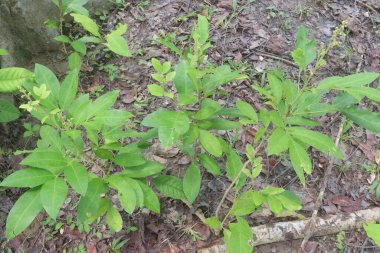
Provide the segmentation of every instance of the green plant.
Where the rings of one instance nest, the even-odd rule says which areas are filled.
[[[345,248],[345,245],[343,241],[345,237],[345,231],[340,231],[336,236],[336,242],[335,244],[339,252],[343,252]]]
[[[0,93],[8,93],[17,91],[22,83],[26,81],[32,77],[33,73],[28,70],[23,68],[13,67],[6,68],[0,69]],[[20,117],[20,112],[11,102],[6,99],[0,97],[0,123],[4,123],[15,120]],[[7,55],[8,51],[0,48],[0,56]]]
[[[170,103],[170,109],[162,108],[149,114],[139,124],[129,121],[134,116],[127,111],[112,109],[118,97],[118,91],[110,91],[92,100],[89,95],[78,92],[78,78],[81,62],[80,57],[74,53],[69,56],[70,70],[61,83],[47,67],[37,64],[33,76],[23,83],[22,96],[27,103],[20,105],[41,122],[37,147],[33,150],[19,151],[28,155],[20,164],[26,167],[15,172],[4,179],[0,186],[30,188],[18,199],[7,218],[6,230],[7,240],[11,239],[24,230],[43,208],[54,221],[71,187],[78,202],[69,203],[70,209],[77,211],[76,222],[69,221],[71,228],[77,226],[80,231],[89,232],[90,224],[103,218],[113,231],[121,231],[124,221],[111,199],[116,196],[122,208],[131,215],[135,209],[145,206],[154,212],[159,213],[160,207],[157,195],[148,185],[150,181],[165,196],[183,201],[189,205],[195,202],[201,187],[203,170],[217,177],[224,171],[231,182],[219,203],[214,215],[204,220],[213,230],[223,232],[228,252],[252,252],[254,242],[249,223],[244,217],[267,206],[276,215],[289,211],[298,211],[301,207],[301,201],[294,193],[282,188],[266,186],[258,190],[253,183],[262,171],[264,156],[288,156],[297,176],[302,184],[306,185],[305,174],[312,173],[312,161],[309,154],[310,147],[337,158],[343,157],[331,138],[315,128],[320,126],[316,118],[331,113],[340,113],[356,124],[375,132],[380,133],[380,114],[357,108],[364,96],[379,103],[379,90],[368,86],[380,76],[376,73],[359,73],[343,77],[330,77],[315,83],[313,78],[326,63],[324,59],[330,49],[337,45],[345,26],[340,26],[334,33],[330,44],[317,49],[316,42],[309,39],[307,29],[301,26],[297,33],[296,48],[292,54],[294,62],[299,66],[298,81],[289,80],[281,70],[270,72],[263,79],[263,85],[252,86],[265,100],[265,104],[258,112],[248,102],[237,100],[234,108],[221,107],[216,98],[227,93],[220,87],[231,82],[248,77],[226,65],[215,66],[206,60],[206,51],[210,48],[208,20],[203,16],[199,16],[191,34],[192,46],[182,51],[176,46],[174,36],[155,39],[179,55],[180,61],[173,66],[171,62],[152,59],[151,63],[155,71],[151,76],[156,82],[148,86],[149,93]],[[152,144],[151,139],[156,139],[166,149],[175,145],[186,155],[191,158],[191,164],[187,167],[183,177],[160,174],[165,166],[145,159],[145,152]],[[217,130],[227,131],[232,135],[244,125],[256,125],[258,130],[253,144],[247,144],[245,153],[234,148],[234,137],[226,141]],[[72,14],[75,20],[101,41],[99,27],[85,15]],[[224,217],[219,213],[228,195],[234,190],[233,203]],[[339,94],[331,104],[324,102],[323,96],[333,90]],[[126,29],[126,25],[120,25],[111,35],[119,36],[116,42],[120,42]],[[139,132],[134,129],[134,123],[150,128],[145,132]],[[127,48],[125,42],[118,44],[116,52],[125,52]],[[185,231],[196,238],[193,229]]]
[[[380,246],[380,232],[379,234],[380,228],[380,224],[378,224],[374,222],[371,222],[364,224],[363,227],[368,237],[372,239],[375,243],[376,245]]]

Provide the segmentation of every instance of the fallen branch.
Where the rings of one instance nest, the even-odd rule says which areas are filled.
[[[313,236],[323,236],[338,233],[343,230],[353,230],[362,227],[363,223],[375,221],[380,218],[380,207],[362,210],[348,214],[341,214],[335,215],[325,218],[315,218],[315,228]],[[304,238],[310,219],[305,220],[301,220],[285,222],[281,222],[273,224],[256,226],[251,229],[254,236],[254,246],[271,243],[291,240]],[[197,253],[217,253],[226,252],[225,246],[222,244],[218,244],[209,248],[199,249]]]

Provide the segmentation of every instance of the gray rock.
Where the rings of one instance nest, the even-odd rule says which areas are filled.
[[[44,23],[47,19],[58,19],[59,14],[58,9],[50,0],[0,0],[0,48],[4,48],[8,50],[11,55],[2,57],[0,67],[15,66],[27,66],[35,55],[39,55],[58,51],[60,48],[60,44],[52,39],[59,34],[57,31],[48,28]],[[92,0],[87,5],[90,12],[111,7],[111,2],[104,0]]]

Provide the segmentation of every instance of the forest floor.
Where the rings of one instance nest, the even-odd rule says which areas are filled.
[[[291,60],[291,52],[294,48],[296,30],[302,24],[309,29],[311,38],[327,44],[335,27],[339,26],[343,20],[348,20],[347,36],[342,46],[331,51],[327,58],[328,65],[317,73],[315,81],[332,75],[344,75],[361,71],[371,71],[380,72],[380,0],[237,0],[237,7],[233,9],[231,0],[144,0],[130,2],[97,16],[99,23],[103,21],[103,30],[110,30],[119,22],[128,24],[127,40],[134,57],[105,59],[103,55],[96,55],[96,63],[90,62],[84,66],[81,87],[82,91],[97,92],[99,85],[104,85],[105,90],[121,89],[118,107],[127,109],[141,117],[163,106],[162,100],[150,97],[146,86],[153,81],[150,75],[153,71],[149,63],[152,57],[177,63],[179,59],[165,47],[154,42],[154,36],[174,33],[177,39],[176,43],[181,49],[185,47],[197,15],[202,14],[210,17],[210,38],[213,46],[208,53],[208,61],[217,64],[229,64],[251,78],[223,87],[228,95],[220,98],[221,105],[233,105],[237,99],[243,99],[258,109],[264,105],[257,93],[251,89],[251,83],[260,82],[263,73],[279,67],[292,77],[297,75],[295,67]],[[199,249],[219,242],[221,235],[215,235],[194,215],[198,209],[207,217],[212,215],[230,181],[227,177],[214,178],[205,174],[203,178],[201,193],[191,209],[182,202],[161,197],[161,216],[140,211],[135,215],[122,217],[129,228],[112,237],[102,223],[94,225],[88,233],[68,229],[69,221],[57,219],[63,224],[61,228],[43,221],[47,218],[42,214],[23,234],[6,245],[4,236],[6,215],[21,192],[14,189],[0,190],[0,225],[1,251],[8,247],[23,252],[62,252],[64,248],[69,252],[82,252],[80,244],[84,245],[88,253],[107,252],[114,238],[130,239],[122,248],[120,252],[160,252],[164,253],[195,252]],[[343,161],[334,161],[333,173],[329,180],[322,206],[319,212],[320,216],[352,212],[380,205],[380,201],[368,189],[379,173],[380,169],[375,161],[380,152],[380,137],[353,125],[343,133],[339,146],[345,157]],[[254,184],[260,188],[269,184],[285,188],[294,192],[302,199],[302,215],[310,217],[314,207],[329,158],[317,152],[312,153],[314,172],[306,178],[306,188],[301,185],[290,165],[288,156],[266,157],[263,171]],[[342,232],[338,235],[311,238],[308,246],[309,252],[380,252],[362,230]],[[166,165],[164,173],[182,176],[190,160],[177,149],[164,150],[155,144],[151,156],[155,160]],[[22,138],[22,129],[17,121],[0,134],[0,145],[10,150],[28,148],[34,140]],[[266,208],[248,217],[251,226],[298,219],[298,217],[276,217]],[[253,252],[297,252],[300,241],[289,241],[282,243],[275,243],[256,247]],[[341,119],[334,114],[318,119],[322,124],[320,130],[333,137],[337,135]],[[0,156],[0,179],[18,168],[19,156]],[[252,143],[256,129],[247,127],[239,131],[236,147],[244,152],[245,143]],[[379,112],[380,105],[374,105],[373,110]]]

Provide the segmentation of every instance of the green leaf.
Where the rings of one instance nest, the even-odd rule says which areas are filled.
[[[256,112],[252,106],[248,103],[244,101],[240,100],[239,99],[236,103],[236,106],[242,114],[244,114],[245,117],[247,117],[255,122],[259,121],[258,120],[258,117]]]
[[[206,17],[201,15],[198,15],[198,30],[200,37],[200,41],[198,41],[202,44],[205,44],[207,41],[209,36],[208,29],[208,25],[209,27],[208,21]]]
[[[127,57],[131,57],[132,55],[130,51],[129,52],[129,47],[127,42],[122,36],[114,35],[109,35],[105,38],[107,39],[107,43],[105,44],[110,50],[119,55]]]
[[[286,191],[282,188],[270,186],[267,186],[259,192],[262,194],[267,195],[269,196],[270,195],[277,195],[282,193]]]
[[[32,188],[23,194],[16,202],[9,213],[7,218],[6,225],[6,236],[8,241],[12,239],[26,229],[32,222],[38,214],[42,209],[42,205],[40,199],[40,188]]]
[[[125,24],[121,24],[119,23],[116,29],[109,34],[109,35],[114,36],[114,35],[121,36],[126,33],[126,32],[128,28],[129,27]]]
[[[269,208],[272,212],[276,214],[280,213],[283,209],[283,207],[281,203],[276,195],[270,195],[268,196],[267,197],[267,201]]]
[[[86,30],[92,34],[100,38],[99,28],[97,24],[90,18],[84,15],[71,13],[71,15],[77,23],[81,24],[85,30]]]
[[[247,253],[252,253],[253,247],[253,236],[251,230],[248,223],[243,218],[239,217],[237,217],[237,223],[229,223],[229,228],[230,230],[225,229],[224,232],[224,239],[226,244],[227,250],[227,252],[232,253],[232,252]]]
[[[82,62],[81,59],[80,55],[76,52],[74,52],[70,54],[68,58],[68,62],[69,64],[70,70],[74,70],[75,69],[80,70]]]
[[[243,166],[243,164],[240,157],[236,151],[233,148],[229,147],[229,149],[227,153],[226,154],[227,158],[226,165],[226,170],[227,174],[231,179],[235,178],[240,170]]]
[[[131,214],[133,213],[137,205],[137,196],[135,191],[132,186],[132,185],[128,184],[128,183],[122,175],[113,175],[109,177],[108,176],[107,180],[110,184],[110,187],[116,189],[119,193],[119,199],[121,204],[125,211]]]
[[[152,113],[145,117],[141,124],[145,126],[154,127],[158,128],[159,138],[161,143],[163,147],[167,148],[171,147],[174,143],[178,139],[189,130],[190,125],[190,121],[186,114],[182,112],[170,111],[163,109]]]
[[[68,162],[66,167],[64,169],[64,173],[69,183],[73,188],[75,191],[82,195],[86,195],[87,190],[88,186],[88,174],[86,168],[81,164],[73,160],[69,162]]]
[[[78,87],[78,78],[79,72],[76,68],[75,70],[70,71],[63,82],[61,88],[60,87],[59,103],[60,107],[64,110],[65,110],[69,107],[76,96],[77,91]]]
[[[202,120],[198,122],[198,126],[203,129],[208,130],[232,130],[239,129],[241,128],[241,124],[239,122],[227,120],[222,118],[212,118],[208,119]]]
[[[54,149],[56,151],[62,151],[63,146],[61,140],[61,139],[56,129],[48,125],[43,125],[40,129],[40,133],[41,139],[38,143],[39,148],[46,148],[46,149],[50,147]]]
[[[119,212],[115,207],[111,206],[108,209],[106,216],[106,222],[107,224],[113,231],[117,232],[121,231],[123,223],[122,217],[121,216]]]
[[[278,154],[282,152],[287,150],[289,147],[289,138],[287,134],[283,128],[276,128],[272,133],[268,140],[268,155]]]
[[[88,16],[89,14],[88,10],[81,5],[79,4],[78,4],[71,3],[67,5],[68,9],[76,13],[81,14],[85,16]]]
[[[23,83],[27,81],[33,77],[33,72],[23,68],[13,67],[9,67],[11,68],[6,68],[0,69],[0,92],[13,92],[19,89]]]
[[[165,166],[159,163],[150,161],[147,161],[147,162],[141,165],[127,168],[122,171],[121,174],[133,178],[142,178],[154,175],[160,173],[165,167]]]
[[[220,227],[221,225],[221,221],[215,216],[211,216],[213,217],[206,218],[205,223],[212,229],[216,229]]]
[[[222,65],[222,66],[215,68],[212,74],[206,76],[202,81],[202,85],[208,94],[209,93],[210,93],[220,86],[226,84],[235,80],[238,80],[247,78],[247,76],[246,75],[242,75],[239,71],[231,71],[231,70],[230,66],[226,65]]]
[[[280,199],[280,201],[285,209],[289,210],[294,211],[300,210],[302,207],[302,203],[300,199],[295,193],[289,191],[285,191],[280,194],[276,196],[279,201]]]
[[[221,111],[221,107],[218,102],[208,98],[207,98],[203,100],[199,110],[194,116],[195,119],[200,120],[206,119],[211,117],[216,114],[220,109]]]
[[[305,187],[304,169],[307,174],[311,174],[312,168],[312,166],[310,158],[306,150],[303,146],[299,144],[295,141],[291,140],[289,144],[289,149],[290,159],[295,171],[301,182]]]
[[[6,49],[2,48],[0,48],[0,56],[4,56],[9,54],[9,53]]]
[[[200,129],[199,132],[199,137],[201,146],[209,153],[217,157],[220,157],[222,154],[223,153],[222,148],[218,140],[219,139],[209,132],[205,130]]]
[[[99,210],[102,206],[102,204],[105,199],[102,199],[102,195],[106,193],[108,189],[107,185],[99,178],[95,178],[88,182],[88,189],[85,196],[82,196],[79,202],[78,206],[78,210],[77,214],[78,222],[83,223],[87,221],[91,221],[96,219],[99,214]]]
[[[55,40],[59,42],[66,43],[70,43],[70,41],[71,41],[69,37],[65,35],[60,35],[55,37],[54,36],[54,40]]]
[[[57,78],[53,72],[48,68],[42,65],[36,63],[35,68],[35,79],[38,84],[41,85],[45,84],[47,86],[47,90],[51,92],[51,95],[48,96],[45,100],[51,101],[49,102],[52,104],[56,106],[59,98],[60,88],[60,84]]]
[[[133,152],[129,153],[120,153],[115,157],[114,162],[115,163],[121,166],[128,167],[139,166],[145,164],[146,160],[144,158],[142,153],[141,152],[137,152],[131,153]]]
[[[221,171],[218,164],[214,159],[209,156],[205,154],[199,154],[198,156],[203,166],[207,171],[215,176],[217,176],[221,175]]]
[[[54,175],[50,172],[46,170],[37,168],[25,168],[27,169],[22,169],[18,170],[7,177],[0,183],[0,186],[11,187],[28,187],[32,188],[40,185],[54,178]]]
[[[369,72],[361,72],[363,73],[358,73],[350,75],[343,77],[336,77],[338,76],[330,77],[326,78],[319,82],[317,89],[322,90],[329,90],[334,89],[343,90],[347,88],[351,88],[355,87],[369,84],[376,80],[380,75],[379,73]]]
[[[182,105],[186,105],[195,103],[198,99],[193,95],[195,88],[193,82],[189,76],[189,71],[190,65],[186,62],[182,61],[176,65],[175,70],[174,84],[176,88],[179,95],[179,100],[181,104]]]
[[[163,89],[160,85],[154,84],[150,84],[152,85],[148,85],[148,89],[151,95],[160,97],[164,96],[165,92],[164,87]]]
[[[337,158],[342,159],[343,159],[343,157],[340,151],[335,145],[331,138],[322,133],[315,131],[310,130],[302,127],[288,127],[287,131],[291,136],[308,145],[310,145],[322,152],[327,153]]]
[[[373,112],[355,107],[351,107],[342,111],[342,112],[346,117],[362,127],[371,131],[375,133],[380,133],[380,114],[378,113]]]
[[[140,181],[137,181],[139,184],[143,192],[144,198],[144,205],[149,209],[154,212],[158,214],[160,214],[160,203],[158,198],[155,192],[148,186],[144,183]]]
[[[300,26],[297,32],[296,37],[296,49],[292,53],[293,60],[298,64],[301,70],[306,70],[306,67],[316,59],[317,53],[316,41],[312,41],[308,39],[308,33],[307,29],[303,26]]]
[[[76,52],[80,53],[84,55],[86,54],[87,50],[86,44],[84,42],[77,40],[70,43],[70,44]]]
[[[198,195],[200,190],[201,182],[202,178],[200,170],[197,165],[193,163],[188,168],[184,176],[183,183],[183,191],[186,197],[190,204],[194,202]]]
[[[62,178],[56,177],[55,178],[45,183],[41,188],[40,194],[41,198],[41,201],[42,205],[51,218],[55,220],[58,214],[60,209],[66,198],[68,192],[68,188],[65,181]]]
[[[250,214],[255,211],[256,207],[255,203],[254,202],[254,192],[251,190],[247,190],[249,191],[244,192],[236,198],[230,211],[232,215],[238,216],[242,216]]]
[[[102,41],[98,38],[93,36],[85,36],[78,39],[78,41],[85,43],[96,43],[96,44],[101,42]]]
[[[20,115],[21,114],[19,110],[11,103],[7,100],[3,99],[0,98],[0,123],[3,123],[12,121],[17,119]]]
[[[31,154],[23,160],[22,160],[20,164],[23,165],[39,168],[45,169],[49,171],[54,174],[57,174],[62,171],[65,166],[66,168],[67,162],[66,158],[60,153],[60,152],[49,149],[44,149],[38,148],[40,149],[35,149],[32,154]]]
[[[275,103],[277,103],[277,104],[281,101],[283,90],[283,86],[282,82],[275,74],[269,73],[268,76],[268,81],[271,91],[272,94],[274,98]]]
[[[152,58],[151,61],[153,67],[157,72],[162,73],[163,71],[163,66],[160,62],[160,61],[155,58]]]
[[[380,224],[377,224],[375,223],[370,222],[368,223],[363,224],[364,229],[366,232],[367,236],[371,238],[379,247],[380,245],[380,232],[379,234],[380,228]]]
[[[186,197],[183,191],[183,186],[182,181],[178,178],[174,176],[166,175],[162,175],[153,179],[152,181],[156,188],[165,195],[174,199],[185,199]]]

